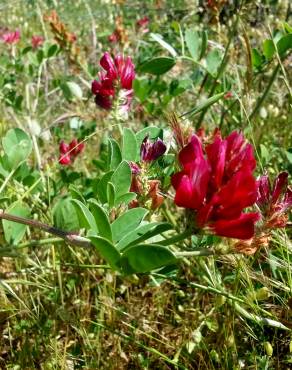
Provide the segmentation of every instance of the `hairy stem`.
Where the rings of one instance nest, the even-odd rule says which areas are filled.
[[[5,220],[22,224],[43,230],[44,231],[61,238],[66,242],[72,245],[77,246],[88,248],[89,247],[93,247],[89,239],[71,233],[46,224],[39,221],[35,220],[28,219],[14,215],[6,213],[2,210],[0,210],[0,219],[5,219]]]

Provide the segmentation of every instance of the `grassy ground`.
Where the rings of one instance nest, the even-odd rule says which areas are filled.
[[[219,369],[292,369],[291,315],[292,299],[291,243],[288,229],[273,232],[269,247],[262,248],[253,256],[219,253],[215,256],[183,258],[177,271],[170,270],[166,277],[158,274],[123,277],[111,271],[94,252],[69,246],[37,230],[30,229],[21,243],[9,249],[1,233],[3,253],[0,262],[0,369],[7,369]],[[151,20],[151,31],[162,34],[168,42],[180,49],[179,25],[185,29],[190,26],[208,30],[210,40],[224,46],[231,40],[226,71],[226,86],[235,90],[239,98],[232,107],[217,106],[202,116],[191,119],[189,125],[203,124],[208,130],[220,125],[225,135],[233,129],[243,129],[257,148],[259,174],[264,167],[274,176],[281,170],[291,170],[291,90],[289,78],[291,71],[291,55],[279,64],[275,58],[261,73],[250,74],[249,46],[259,48],[270,32],[289,19],[290,4],[284,1],[244,2],[236,27],[230,32],[235,21],[233,15],[239,4],[235,1],[224,8],[219,19],[199,2],[171,1],[117,2],[89,1],[22,1],[0,2],[0,27],[21,28],[23,48],[34,33],[53,39],[47,24],[42,17],[54,8],[70,30],[77,33],[81,57],[97,69],[101,53],[109,48],[124,50],[126,55],[132,55],[137,65],[150,54],[149,49],[159,48],[147,36],[135,32],[135,21],[146,14]],[[115,128],[110,128],[106,114],[95,106],[88,88],[89,77],[82,68],[70,64],[63,54],[43,65],[38,79],[20,71],[21,79],[12,82],[24,97],[22,110],[17,109],[0,98],[0,137],[11,127],[26,125],[28,117],[37,120],[42,128],[53,126],[50,140],[38,142],[47,191],[40,193],[13,180],[8,183],[0,199],[4,209],[13,201],[22,198],[31,206],[32,216],[52,225],[55,197],[68,192],[67,186],[59,186],[62,175],[56,156],[59,140],[73,134],[68,127],[68,115],[76,113],[85,123],[84,133],[90,135],[84,156],[76,160],[75,167],[84,180],[97,170],[91,159],[98,159],[104,130],[118,138]],[[161,81],[161,91],[150,97],[147,104],[156,106],[151,111],[138,101],[126,125],[136,130],[148,125],[167,126],[166,114],[175,110],[179,115],[197,105],[208,95],[217,79],[199,79],[181,95],[164,105],[163,81],[168,84],[173,80],[196,79],[196,65],[182,59]],[[60,86],[54,92],[54,81],[73,77],[85,92],[83,101],[67,98]],[[117,16],[122,16],[126,35],[122,46],[109,46],[108,37],[114,29]],[[179,214],[170,201],[163,205],[163,217],[158,213],[152,215],[153,219],[175,215],[176,222],[180,222]],[[2,77],[15,72],[8,71],[2,57]],[[27,100],[35,101],[37,95],[39,100],[33,113]],[[226,240],[220,245],[223,252],[228,248]],[[31,162],[37,167],[37,154]],[[164,49],[159,49],[161,55],[168,55]],[[269,86],[276,68],[275,78]],[[260,102],[266,91],[265,101]]]

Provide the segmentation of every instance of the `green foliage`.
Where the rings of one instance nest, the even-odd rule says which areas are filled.
[[[52,213],[53,211],[53,216],[54,224],[55,226],[66,231],[77,231],[79,228],[79,222],[78,215],[74,206],[72,203],[72,199],[68,197],[64,198],[59,199],[53,208]]]
[[[176,263],[176,258],[174,254],[168,249],[159,245],[151,244],[142,244],[133,246],[127,249],[122,255],[120,263],[122,270],[125,274],[140,273],[144,273],[169,265]]]
[[[124,160],[133,161],[134,163],[137,159],[138,146],[136,137],[134,133],[131,129],[125,127],[123,130],[123,137],[122,152],[122,156]]]
[[[120,255],[119,253],[110,241],[102,237],[96,236],[91,236],[90,239],[96,249],[105,260],[113,269],[117,269],[117,263],[118,263],[120,259]]]
[[[10,129],[2,139],[2,143],[4,151],[7,156],[7,159],[11,169],[16,169],[21,163],[25,161],[30,154],[32,149],[32,143],[30,137],[22,130],[18,128]]]
[[[24,236],[27,229],[27,226],[22,224],[5,220],[2,221],[5,239],[7,243],[10,243],[15,245],[21,241]],[[12,215],[21,217],[25,218],[29,218],[31,213],[29,208],[26,204],[18,202],[16,202],[11,204],[11,205],[6,211]]]
[[[130,209],[124,213],[112,223],[111,228],[112,230],[113,240],[115,243],[121,240],[123,236],[127,234],[129,232],[138,227],[145,216],[148,212],[146,209],[142,208],[138,208]]]
[[[140,67],[139,69],[140,73],[149,73],[155,75],[161,75],[167,72],[173,68],[176,62],[174,58],[166,57],[157,57],[143,63]]]

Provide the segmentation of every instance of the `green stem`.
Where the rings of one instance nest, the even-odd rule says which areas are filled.
[[[189,251],[177,252],[175,253],[176,257],[180,258],[187,257],[203,256],[207,256],[214,255],[217,253],[211,248],[209,249],[205,248],[200,249],[195,251]]]
[[[233,301],[232,305],[235,310],[244,317],[255,322],[260,325],[266,325],[277,328],[290,331],[290,329],[281,323],[277,321],[267,318],[262,317],[251,313],[242,308],[238,303],[234,302]]]
[[[22,243],[15,247],[16,250],[21,249],[29,247],[47,245],[45,244],[50,244],[63,243],[64,241],[64,239],[60,238],[45,238],[47,239],[35,240],[30,240],[32,241]]]
[[[229,48],[230,48],[233,37],[237,28],[238,23],[240,18],[240,14],[242,3],[242,1],[239,8],[239,9],[237,13],[237,16],[235,21],[231,32],[230,33],[227,45],[224,54],[222,61],[220,65],[217,73],[214,79],[214,81],[210,92],[208,98],[212,97],[216,89],[218,80],[221,76],[225,69],[227,65]],[[200,116],[196,125],[196,130],[200,127],[208,108],[207,106],[202,112]]]
[[[240,298],[234,296],[228,293],[216,288],[209,286],[205,286],[197,283],[191,282],[186,281],[182,279],[171,277],[167,277],[167,279],[172,280],[178,283],[182,284],[186,284],[189,286],[203,290],[207,292],[210,292],[224,296],[234,301],[241,302],[239,303],[244,303],[244,300]],[[165,280],[166,276],[158,273],[153,273],[151,274],[155,277],[164,278]]]
[[[278,64],[273,73],[265,90],[261,96],[258,100],[255,107],[249,117],[249,120],[253,119],[253,118],[256,114],[260,108],[262,104],[266,98],[275,80],[280,68],[280,64]]]
[[[188,230],[190,229],[186,230],[182,233],[173,237],[159,242],[160,245],[166,246],[175,244],[191,236],[194,232],[193,230]]]

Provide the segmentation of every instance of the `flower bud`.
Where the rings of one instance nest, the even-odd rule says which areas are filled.
[[[273,354],[273,348],[270,342],[266,341],[268,342],[264,342],[264,346],[267,356],[271,357]]]
[[[145,162],[151,162],[155,160],[164,154],[166,150],[166,146],[160,138],[155,142],[151,143],[148,137],[149,136],[146,136],[142,143],[140,151],[141,156],[141,160]]]

